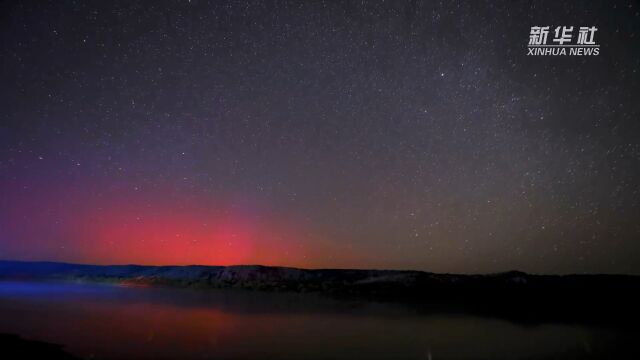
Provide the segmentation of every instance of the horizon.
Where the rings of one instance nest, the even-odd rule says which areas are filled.
[[[277,268],[303,270],[343,270],[347,271],[351,270],[360,271],[386,271],[409,272],[416,272],[427,273],[437,275],[459,275],[464,276],[483,275],[498,275],[512,273],[517,273],[534,276],[550,276],[599,275],[626,276],[638,277],[640,274],[618,273],[546,273],[528,272],[517,269],[513,269],[493,272],[471,273],[438,272],[420,269],[398,268],[327,268],[299,267],[283,265],[276,265],[254,264],[249,263],[245,264],[215,265],[217,264],[159,264],[137,263],[89,263],[47,260],[32,260],[0,259],[0,262],[29,263],[42,263],[72,265],[87,266],[101,266],[105,267],[116,266],[164,267],[254,267]]]

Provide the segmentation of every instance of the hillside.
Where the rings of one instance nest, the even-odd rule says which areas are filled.
[[[43,262],[0,261],[0,279],[11,280],[44,280],[94,282],[102,282],[141,286],[164,286],[215,289],[227,288],[270,291],[314,292],[337,296],[379,301],[403,302],[432,309],[448,308],[457,311],[476,312],[516,317],[520,320],[537,321],[549,318],[571,321],[587,321],[625,323],[640,318],[636,304],[640,303],[640,277],[624,275],[533,275],[515,271],[488,275],[463,275],[439,274],[417,271],[327,269],[305,269],[251,265],[227,266],[162,266],[116,265],[106,266]]]

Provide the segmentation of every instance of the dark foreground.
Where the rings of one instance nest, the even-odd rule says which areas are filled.
[[[255,266],[144,266],[135,265],[104,266],[43,262],[0,261],[0,280],[55,280],[110,283],[145,286],[182,287],[204,289],[243,289],[273,292],[318,293],[342,298],[394,302],[435,310],[442,309],[449,311],[501,317],[524,323],[555,322],[587,323],[635,327],[640,321],[640,277],[623,275],[569,275],[565,276],[533,275],[520,272],[511,272],[487,275],[463,275],[439,274],[416,271],[357,270],[314,270],[279,267]]]
[[[0,349],[0,359],[44,359],[69,358],[62,350],[82,359],[317,359],[434,359],[439,360],[506,359],[640,359],[637,343],[640,334],[637,329],[558,322],[521,323],[499,318],[414,307],[403,304],[354,299],[336,299],[320,295],[289,292],[261,292],[238,289],[201,289],[125,286],[113,284],[29,281],[0,281],[0,333],[18,334],[21,338],[9,337]],[[38,340],[64,347],[33,342]]]
[[[0,353],[3,359],[40,359],[63,360],[77,360],[77,358],[65,352],[62,346],[39,341],[27,340],[12,334],[0,334]]]

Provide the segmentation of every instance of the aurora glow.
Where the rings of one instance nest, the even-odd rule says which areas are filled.
[[[640,273],[640,189],[640,101],[640,60],[638,8],[634,3],[486,2],[363,2],[177,1],[168,3],[56,2],[45,3],[3,2],[1,6],[0,157],[0,258],[107,264],[258,264],[314,267],[411,269],[468,273],[518,270],[543,273]],[[600,55],[588,57],[526,57],[526,43],[532,25],[597,26]]]

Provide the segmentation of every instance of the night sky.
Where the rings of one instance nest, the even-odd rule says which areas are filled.
[[[481,273],[515,269],[538,273],[640,273],[640,5],[637,1],[603,2],[515,1],[422,2],[386,1],[182,1],[134,2],[97,1],[1,2],[0,16],[0,258],[91,263],[188,264],[257,264],[314,267],[415,269],[440,272]],[[596,42],[601,45],[599,56],[526,56],[531,26],[597,26]]]

